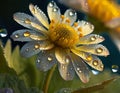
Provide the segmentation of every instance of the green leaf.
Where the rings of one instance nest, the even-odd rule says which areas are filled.
[[[0,44],[0,73],[7,73],[16,74],[16,72],[8,66],[8,65],[4,56],[4,52],[2,46],[2,44]]]
[[[85,88],[79,89],[75,91],[71,92],[74,93],[91,93],[101,90],[103,90],[105,87],[106,86],[110,83],[116,80],[117,79],[119,78],[117,77],[115,78],[111,78],[113,79],[106,80],[99,84],[97,84],[93,86]]]

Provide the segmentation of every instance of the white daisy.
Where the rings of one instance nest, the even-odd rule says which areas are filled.
[[[72,80],[74,76],[75,72],[80,77],[81,81],[85,83],[89,81],[89,71],[85,63],[86,63],[95,69],[101,71],[103,70],[103,66],[102,62],[96,55],[102,56],[106,56],[109,55],[107,48],[100,44],[97,44],[105,40],[103,37],[95,34],[89,34],[92,33],[94,29],[93,25],[85,21],[79,21],[75,22],[77,18],[77,15],[75,11],[71,9],[66,10],[66,12],[62,16],[60,10],[56,4],[56,3],[52,1],[48,4],[47,9],[48,14],[50,21],[50,23],[46,15],[35,5],[30,4],[29,7],[30,10],[33,15],[33,17],[24,13],[20,13],[20,12],[14,14],[14,20],[28,29],[24,29],[15,31],[12,35],[13,40],[18,41],[28,41],[28,43],[23,46],[21,50],[21,54],[25,57],[29,57],[38,54],[38,57],[36,61],[37,67],[41,70],[46,71],[50,69],[53,65],[57,63],[60,74],[64,80]]]

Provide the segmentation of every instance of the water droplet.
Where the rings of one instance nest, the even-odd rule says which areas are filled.
[[[91,42],[92,41],[95,41],[97,39],[95,38],[97,37],[94,36],[90,37]]]
[[[73,10],[72,9],[69,13],[69,17],[70,15],[71,17],[76,15],[76,12]]]
[[[35,44],[34,48],[37,49],[39,49],[40,45],[39,44]]]
[[[39,58],[37,61],[37,63],[40,63],[41,62]]]
[[[97,48],[96,51],[98,53],[102,53],[103,51],[104,50],[100,47],[101,48]]]
[[[96,60],[94,60],[93,63],[94,66],[97,66],[98,65],[98,61]]]
[[[87,61],[92,61],[92,56],[90,55],[89,54],[86,58]]]
[[[77,68],[78,72],[80,69],[81,68]]]
[[[65,69],[65,66],[62,66],[62,69]]]
[[[117,65],[112,65],[112,72],[118,72],[119,68],[119,66]]]
[[[29,48],[26,48],[27,53],[29,50]]]
[[[99,73],[99,71],[95,70],[91,70],[94,75],[98,75]]]
[[[7,35],[8,34],[6,29],[0,29],[0,36],[2,37],[6,37]]]
[[[30,19],[27,19],[24,21],[26,24],[30,24],[31,23]]]
[[[48,57],[48,61],[52,61],[52,57]]]
[[[58,8],[54,8],[53,11],[53,12],[57,12],[58,10]]]
[[[78,69],[77,67],[77,70],[80,74],[82,72],[79,67]]]
[[[66,58],[65,62],[68,63],[70,62],[69,58]]]
[[[26,37],[29,37],[30,36],[30,32],[26,31],[26,33],[25,31],[23,35]]]
[[[49,4],[50,7],[53,7],[55,4],[54,0],[53,2],[52,0]]]

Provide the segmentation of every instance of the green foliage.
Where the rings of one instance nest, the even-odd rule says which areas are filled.
[[[16,46],[14,50],[12,52],[11,47],[11,42],[9,39],[4,49],[4,54],[2,48],[0,48],[0,58],[2,59],[0,62],[0,66],[2,66],[0,69],[1,70],[0,75],[0,88],[10,87],[11,88],[16,92],[14,93],[41,93],[43,92],[39,90],[43,90],[44,92],[45,93],[87,93],[88,90],[89,92],[90,93],[118,93],[119,89],[118,85],[120,85],[120,79],[115,76],[119,76],[118,75],[114,75],[108,70],[106,70],[97,75],[93,75],[91,72],[91,77],[89,82],[85,84],[81,82],[77,75],[76,75],[72,81],[64,81],[59,74],[57,66],[55,66],[50,70],[48,72],[44,72],[40,71],[37,69],[35,64],[36,56],[34,56],[30,58],[25,58],[20,55],[20,51],[19,46]],[[16,74],[11,74],[11,72],[16,72]],[[2,71],[3,73],[3,74],[1,73]],[[6,61],[7,59],[7,63]],[[10,70],[7,70],[8,69]],[[6,73],[8,74],[5,74]]]

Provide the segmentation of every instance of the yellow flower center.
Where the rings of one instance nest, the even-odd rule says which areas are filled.
[[[74,27],[73,29],[70,25],[62,23],[55,23],[53,20],[50,24],[49,31],[50,38],[54,44],[55,44],[61,47],[66,48],[74,46],[79,40],[79,36],[75,30],[74,31]]]

